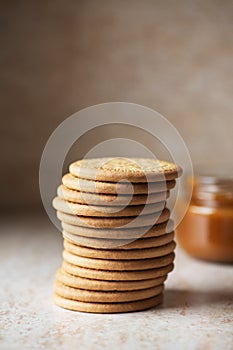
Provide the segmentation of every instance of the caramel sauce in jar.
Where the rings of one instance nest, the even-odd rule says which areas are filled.
[[[193,195],[188,209],[182,221],[177,228],[177,237],[180,244],[186,252],[197,258],[211,261],[229,263],[233,263],[233,178],[222,178],[211,176],[198,176],[193,179]]]

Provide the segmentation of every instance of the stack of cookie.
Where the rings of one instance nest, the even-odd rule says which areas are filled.
[[[55,283],[54,300],[57,305],[68,309],[87,312],[106,313],[135,311],[149,308],[158,305],[162,300],[164,285],[167,275],[173,268],[174,253],[175,245],[174,240],[173,223],[170,219],[170,212],[166,207],[166,201],[169,196],[170,191],[176,184],[175,180],[181,173],[181,169],[174,164],[153,159],[131,158],[101,158],[97,159],[85,159],[71,164],[69,168],[70,172],[63,177],[62,185],[58,187],[57,196],[53,201],[53,205],[62,224],[64,243],[63,260],[62,267],[58,270]]]

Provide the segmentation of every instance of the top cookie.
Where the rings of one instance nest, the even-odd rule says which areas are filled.
[[[128,158],[111,157],[107,158],[84,159],[77,161],[71,164],[69,168],[71,174],[80,178],[99,181],[107,181],[111,182],[128,181],[136,183],[139,182],[153,182],[174,179],[181,175],[182,171],[181,168],[173,163],[149,158]]]

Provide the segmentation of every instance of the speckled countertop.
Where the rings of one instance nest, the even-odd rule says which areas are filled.
[[[9,218],[1,223],[0,246],[0,255],[1,267],[0,274],[1,286],[0,290],[1,308],[0,348],[8,350],[13,349],[109,349],[205,349],[216,349],[233,350],[233,266],[210,264],[194,260],[188,257],[177,248],[176,268],[167,279],[164,304],[158,308],[136,313],[107,315],[78,313],[61,309],[53,304],[51,297],[55,272],[61,261],[62,241],[60,236],[48,221],[31,218],[26,221],[22,219],[13,221]]]

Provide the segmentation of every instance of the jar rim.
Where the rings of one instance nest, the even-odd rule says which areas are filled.
[[[210,176],[194,176],[191,180],[193,184],[193,194],[197,195],[197,193],[202,194],[206,193],[207,196],[208,192],[211,195],[220,195],[225,197],[225,195],[228,200],[232,201],[233,197],[233,178],[224,178],[226,179]]]
[[[233,163],[227,162],[223,160],[215,160],[217,161],[196,164],[194,171],[193,185],[198,187],[198,186],[202,187],[202,186],[207,188],[216,187],[216,189],[223,189],[228,191],[233,192]]]
[[[196,183],[196,182],[201,185],[208,185],[233,186],[233,181],[233,176],[228,176],[208,175],[196,174],[198,175],[194,175],[194,183]],[[232,191],[233,189],[233,187],[232,186]]]

